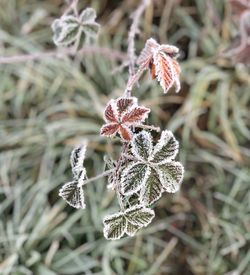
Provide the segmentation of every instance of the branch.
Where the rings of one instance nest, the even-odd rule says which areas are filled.
[[[132,23],[129,31],[128,38],[128,50],[127,50],[129,62],[129,82],[135,71],[135,62],[136,58],[135,53],[135,37],[139,32],[139,26],[140,18],[142,15],[147,6],[150,4],[151,0],[142,0],[141,3],[136,10],[132,13],[131,17],[132,19]],[[126,89],[125,94],[130,97],[131,91],[132,90]]]
[[[86,46],[79,50],[77,54],[75,52],[73,48],[59,50],[57,51],[44,52],[40,52],[32,54],[26,54],[14,56],[4,57],[0,57],[0,65],[3,64],[13,64],[39,60],[42,60],[46,58],[63,58],[66,56],[75,56],[83,54],[100,54],[114,60],[127,60],[127,55],[119,51],[114,50],[107,48],[94,47]]]
[[[108,170],[96,176],[86,180],[78,184],[78,187],[82,187],[84,185],[88,184],[101,178],[107,176],[115,170],[113,169],[109,169],[111,170]]]

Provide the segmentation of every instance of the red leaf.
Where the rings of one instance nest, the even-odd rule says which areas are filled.
[[[111,100],[108,104],[104,112],[104,118],[106,122],[117,122],[117,117],[116,117],[114,108],[112,102],[113,104],[113,100]]]
[[[137,101],[135,97],[125,98],[126,97],[122,97],[118,99],[116,104],[117,106],[118,115],[121,116],[124,112],[128,110],[128,108],[132,106],[132,105],[136,103],[136,101]]]
[[[127,127],[123,125],[120,125],[119,130],[120,135],[123,140],[130,141],[132,138],[132,134],[131,130]]]
[[[178,65],[177,67],[177,62],[169,56],[166,54],[162,52],[157,52],[154,56],[154,63],[155,65],[157,78],[165,93],[171,88],[176,80],[177,79],[178,81],[179,73],[178,73],[180,70]]]
[[[151,39],[148,39],[145,45],[145,46],[141,52],[137,60],[137,64],[141,67],[139,68],[143,70],[146,69],[149,65],[149,64],[152,59],[154,50],[158,48],[159,46],[159,45],[153,38],[149,38]]]
[[[117,131],[119,127],[120,126],[116,123],[109,123],[111,124],[106,124],[103,126],[102,127],[100,131],[100,133],[101,135],[110,136],[114,135]]]
[[[146,119],[147,116],[150,111],[150,109],[143,107],[135,107],[129,112],[125,114],[122,118],[122,123],[128,124],[132,124],[142,122]]]

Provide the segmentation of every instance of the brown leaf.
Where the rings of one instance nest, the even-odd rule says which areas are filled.
[[[150,111],[150,109],[143,107],[135,107],[129,112],[125,114],[122,118],[122,123],[127,124],[133,124],[137,123],[142,122],[146,119],[147,116]]]

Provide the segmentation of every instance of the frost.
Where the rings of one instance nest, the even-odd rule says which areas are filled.
[[[98,33],[100,26],[99,24],[95,22],[96,14],[95,10],[91,8],[86,8],[81,14],[78,18],[72,15],[65,15],[60,18],[55,20],[52,24],[51,27],[54,33],[53,40],[56,45],[65,47],[69,46],[74,43],[79,39],[80,42],[85,34],[87,41],[91,37],[96,37]]]
[[[104,235],[106,239],[116,240],[121,238],[125,233],[130,236],[134,236],[135,234],[140,228],[145,227],[151,222],[155,215],[153,210],[142,205],[137,205],[127,209],[123,212],[119,212],[115,214],[106,216],[103,221],[104,227]]]
[[[145,183],[150,173],[150,168],[146,165],[142,163],[138,162],[136,162],[127,167],[122,174],[121,180],[122,192],[125,195],[130,195],[137,192]]]
[[[131,144],[131,149],[133,154],[137,159],[144,160],[148,160],[149,157],[152,153],[152,147],[153,149],[152,140],[151,134],[145,131],[141,131],[141,132],[135,135]]]
[[[172,132],[167,130],[163,131],[162,131],[160,139],[154,148],[153,153],[150,157],[150,161],[151,161],[158,164],[163,164],[172,160],[176,157],[177,153],[178,153],[179,145]]]
[[[124,97],[121,97],[115,100],[113,98],[107,105],[104,112],[104,119],[107,124],[103,125],[100,131],[101,135],[111,137],[119,133],[120,137],[125,141],[131,140],[132,136],[132,132],[130,129],[131,126],[135,126],[136,124],[141,123],[146,119],[150,109],[146,108],[142,106],[137,106],[137,102],[136,98],[132,97],[128,98]]]
[[[59,191],[59,196],[61,196],[67,203],[73,207],[78,208],[85,208],[84,197],[84,195],[82,187],[86,178],[86,171],[83,165],[84,160],[86,151],[87,142],[85,140],[82,144],[73,149],[70,159],[72,170],[73,177],[73,181],[65,184],[62,187]]]
[[[80,208],[84,209],[86,206],[84,200],[84,195],[82,187],[78,187],[77,183],[78,183],[77,181],[73,181],[63,185],[63,186],[59,191],[59,196],[60,196],[71,206],[78,209]]]
[[[180,84],[179,77],[181,70],[179,65],[176,59],[180,50],[176,47],[171,45],[161,45],[157,43],[154,39],[151,38],[147,40],[144,48],[138,58],[137,63],[139,66],[138,72],[134,75],[129,86],[133,87],[133,85],[140,77],[143,71],[148,68],[150,69],[153,80],[156,76],[165,93],[175,84],[175,90],[177,93],[180,89]]]
[[[140,192],[139,198],[141,203],[145,205],[150,205],[156,201],[161,197],[163,191],[173,193],[178,191],[183,178],[184,169],[181,163],[173,161],[178,152],[178,143],[171,131],[166,130],[163,131],[159,140],[155,146],[153,146],[151,134],[145,131],[142,131],[134,136],[131,142],[131,153],[135,159],[122,173],[121,179],[122,193],[124,195],[129,195]]]
[[[184,169],[183,165],[179,162],[170,162],[163,165],[159,166],[159,170],[158,170],[160,181],[162,184],[165,190],[170,193],[174,193],[178,191],[180,187],[180,183],[182,182],[184,173]]]
[[[156,201],[161,197],[163,190],[163,186],[159,178],[159,176],[153,168],[149,177],[146,183],[141,190],[140,195],[140,201],[142,204],[149,205],[153,204]]]

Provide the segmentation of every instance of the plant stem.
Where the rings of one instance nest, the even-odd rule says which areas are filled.
[[[84,181],[80,184],[78,184],[78,187],[80,187],[84,185],[88,184],[101,178],[107,176],[112,173],[115,169],[111,169],[109,170],[108,170],[96,176],[91,178]]]
[[[63,58],[66,56],[76,56],[74,49],[71,48],[60,50],[59,51],[41,52],[40,52],[32,54],[26,54],[14,56],[4,57],[0,57],[0,65],[3,64],[13,64],[32,61],[41,60],[45,59],[46,58]],[[86,46],[79,50],[77,54],[91,54],[98,53],[111,59],[118,60],[127,60],[127,55],[119,51],[108,49],[110,48],[103,48],[90,46]]]
[[[156,127],[152,125],[144,125],[140,124],[142,125],[137,125],[134,127],[145,129],[152,131],[160,132],[161,131],[160,127]]]

